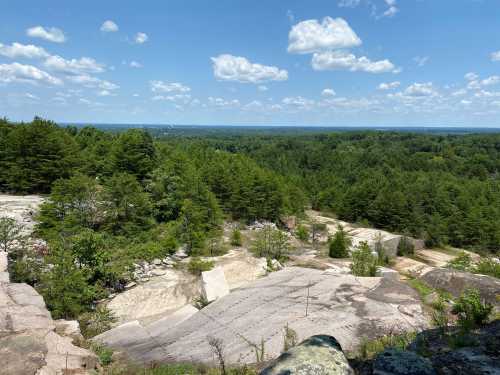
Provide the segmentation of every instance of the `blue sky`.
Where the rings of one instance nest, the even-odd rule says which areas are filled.
[[[29,120],[35,115],[66,122],[117,123],[312,125],[353,126],[500,126],[500,3],[496,0],[294,0],[241,1],[237,0],[95,1],[59,1],[1,2],[0,7],[0,115],[13,120]]]

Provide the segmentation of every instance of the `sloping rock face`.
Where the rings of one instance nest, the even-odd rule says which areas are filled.
[[[97,369],[98,361],[96,355],[83,348],[77,347],[72,344],[72,339],[68,337],[63,337],[55,333],[56,326],[49,313],[41,296],[30,286],[25,284],[0,282],[0,373],[4,375],[51,375],[62,374],[63,370],[73,374],[86,374],[88,370]]]
[[[255,347],[263,343],[267,359],[277,358],[283,348],[283,330],[286,325],[297,332],[299,339],[316,334],[324,334],[336,336],[344,349],[353,350],[358,346],[363,337],[373,338],[389,331],[412,330],[427,327],[427,322],[415,291],[399,281],[381,277],[361,278],[333,272],[304,268],[290,267],[253,282],[215,301],[186,320],[152,339],[140,329],[129,341],[134,341],[133,345],[126,345],[125,354],[133,360],[144,363],[169,361],[186,362],[213,362],[213,356],[207,337],[215,337],[224,342],[226,362],[231,363],[255,363]],[[113,347],[111,339],[103,341]]]
[[[437,289],[441,289],[447,291],[457,298],[465,290],[469,288],[473,288],[477,289],[484,300],[492,304],[499,310],[500,308],[500,301],[498,297],[500,294],[500,280],[494,278],[489,276],[473,274],[471,273],[442,268],[437,268],[425,274],[420,278],[432,287]]]
[[[303,374],[314,375],[354,375],[354,371],[350,366],[344,354],[340,345],[334,337],[325,335],[317,335],[311,337],[300,344],[284,353],[270,366],[263,370],[259,375],[281,375],[285,374],[292,375],[299,375]]]

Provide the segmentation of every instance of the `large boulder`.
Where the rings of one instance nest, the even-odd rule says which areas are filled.
[[[489,276],[475,274],[444,268],[437,268],[424,274],[421,279],[434,288],[444,290],[450,293],[455,297],[460,296],[466,289],[471,288],[477,289],[484,300],[494,305],[498,309],[500,309],[500,302],[498,298],[500,294],[500,280]]]
[[[422,357],[413,352],[396,349],[387,349],[376,356],[373,366],[373,375],[436,375],[436,372],[432,366],[431,362],[429,360]]]
[[[209,271],[202,272],[201,279],[202,277],[202,294],[204,299],[208,302],[212,302],[217,299],[226,295],[229,294],[229,288],[224,274],[224,270],[220,267],[216,267]]]
[[[350,366],[344,354],[340,345],[334,337],[326,335],[317,335],[309,338],[297,346],[280,355],[276,361],[271,365],[263,370],[260,375],[333,375],[353,375],[354,371]]]

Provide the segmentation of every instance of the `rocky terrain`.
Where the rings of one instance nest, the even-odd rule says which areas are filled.
[[[6,375],[32,374],[41,375],[56,375],[64,373],[79,374],[85,374],[98,367],[98,360],[96,355],[88,350],[79,347],[73,344],[73,340],[78,336],[78,322],[54,321],[46,307],[42,297],[28,284],[11,283],[5,280],[0,280],[0,354],[1,364],[0,373]],[[0,251],[0,272],[7,273],[7,254]]]

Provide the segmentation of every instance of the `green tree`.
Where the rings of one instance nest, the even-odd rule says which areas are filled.
[[[298,226],[296,231],[296,235],[301,241],[306,242],[309,240],[309,231],[307,227],[301,224],[301,225]]]
[[[236,246],[242,246],[242,236],[241,231],[237,228],[236,228],[232,231],[231,236],[231,245]]]
[[[22,226],[16,222],[16,220],[11,218],[5,217],[0,217],[0,251],[8,252],[14,248],[14,245],[20,245],[24,238],[22,231]]]
[[[479,292],[477,289],[466,289],[456,301],[452,308],[452,313],[458,316],[458,322],[464,331],[468,331],[486,323],[493,309],[491,304],[483,302]]]
[[[377,256],[373,255],[371,250],[369,246],[366,242],[362,242],[355,251],[352,252],[352,259],[351,270],[354,276],[369,277],[377,276],[376,275],[378,268]]]
[[[351,240],[349,236],[341,224],[338,224],[336,233],[334,235],[329,244],[329,256],[333,258],[347,258],[349,255],[349,249],[351,245]]]

